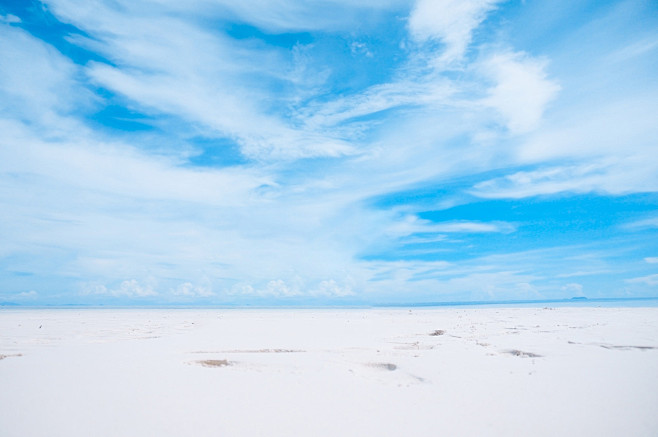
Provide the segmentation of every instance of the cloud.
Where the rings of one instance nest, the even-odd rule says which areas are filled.
[[[262,286],[257,288],[250,284],[245,284],[243,283],[235,285],[228,293],[229,295],[241,297],[243,298],[253,296],[263,298],[290,298],[299,297],[305,294],[301,288],[301,278],[298,277],[288,281],[281,279],[271,279]]]
[[[14,24],[21,23],[22,21],[19,17],[15,16],[16,15],[8,14],[4,15],[0,14],[0,23]]]
[[[269,181],[266,177],[255,174],[249,170],[240,170],[232,169],[200,171],[178,166],[176,160],[150,157],[142,152],[120,144],[97,144],[95,149],[91,150],[83,145],[33,140],[22,144],[22,150],[8,149],[0,152],[5,161],[1,167],[11,168],[16,172],[35,174],[58,184],[67,185],[73,189],[91,190],[114,195],[123,195],[133,198],[164,199],[228,205],[242,202],[250,191]]]
[[[647,88],[644,93],[632,94],[599,103],[595,106],[570,105],[566,108],[557,106],[552,114],[560,114],[559,118],[553,115],[547,119],[542,127],[527,138],[518,149],[519,161],[526,163],[532,163],[556,160],[619,160],[621,165],[631,165],[643,173],[655,170],[656,150],[654,136],[658,133],[658,129],[650,115],[658,106],[653,98],[658,90]],[[655,184],[655,178],[648,178],[651,184]]]
[[[639,231],[658,228],[658,217],[650,217],[643,219],[629,222],[624,225],[623,228],[635,231]]]
[[[653,264],[658,264],[658,257],[645,257],[644,260],[646,263]]]
[[[377,12],[384,10],[397,10],[404,7],[408,4],[408,0],[369,0],[356,3],[345,0],[327,0],[320,2],[308,3],[292,2],[284,0],[246,0],[239,2],[227,0],[196,0],[185,5],[169,0],[158,0],[158,5],[171,12],[188,14],[192,11],[201,16],[218,15],[231,17],[266,30],[270,32],[329,31],[340,31],[353,30],[357,25],[366,23],[374,18]]]
[[[540,279],[533,275],[518,271],[499,270],[487,272],[473,272],[455,275],[451,277],[438,277],[430,275],[419,275],[411,281],[417,281],[419,286],[427,286],[433,282],[436,291],[434,297],[435,301],[448,301],[461,294],[469,301],[480,301],[518,299],[540,299],[545,297],[534,283]]]
[[[625,46],[609,55],[609,59],[615,62],[627,62],[637,57],[643,56],[652,51],[658,49],[658,38],[653,36],[648,38],[643,38],[633,42]]]
[[[384,250],[383,247],[396,247],[420,244],[424,246],[415,248],[405,247],[405,253],[435,253],[442,250],[441,243],[449,240],[448,235],[460,234],[460,236],[495,233],[509,234],[516,231],[516,224],[501,221],[487,222],[460,220],[440,222],[433,222],[429,220],[421,219],[414,215],[406,215],[384,226],[371,244],[370,250]],[[431,242],[436,244],[430,247]]]
[[[27,299],[31,300],[36,299],[39,297],[39,293],[33,290],[30,290],[30,291],[18,293],[18,294],[12,297],[12,298],[19,299]]]
[[[501,177],[480,182],[474,185],[470,193],[479,197],[488,198],[519,198],[558,193],[568,191],[579,193],[589,192],[597,189],[605,178],[605,167],[591,164],[579,166],[557,167],[527,171],[521,171]]]
[[[0,24],[0,58],[4,59],[0,66],[0,112],[36,124],[36,127],[48,127],[51,135],[63,132],[78,124],[64,117],[67,115],[89,107],[93,101],[92,95],[79,85],[77,78],[79,69],[75,64],[52,47],[21,29]]]
[[[72,23],[90,35],[90,39],[77,36],[71,42],[101,53],[113,63],[89,62],[84,70],[95,85],[107,88],[131,100],[145,111],[179,117],[203,128],[207,135],[229,137],[239,144],[244,155],[254,159],[294,159],[321,156],[335,157],[354,153],[353,147],[338,136],[323,132],[300,130],[289,124],[284,118],[272,113],[271,106],[288,105],[283,96],[280,102],[270,86],[289,82],[290,60],[287,54],[276,48],[233,39],[223,33],[213,32],[182,18],[175,18],[166,13],[168,6],[163,9],[144,9],[139,6],[126,3],[123,7],[134,12],[127,15],[121,9],[104,2],[96,2],[91,6],[63,0],[50,1],[51,8],[60,19]]]
[[[129,279],[121,282],[117,287],[109,288],[102,284],[96,283],[86,283],[81,286],[81,295],[92,296],[109,296],[117,298],[137,298],[154,297],[159,294],[153,289],[153,284],[148,284],[144,285],[135,279]]]
[[[151,285],[144,285],[140,284],[137,280],[133,279],[129,280],[122,281],[117,289],[115,289],[110,292],[113,296],[130,297],[143,297],[156,296],[158,293],[153,289]]]
[[[297,275],[291,277],[286,279],[274,279],[256,284],[252,284],[240,283],[235,285],[230,289],[224,291],[225,295],[231,298],[238,298],[243,299],[248,298],[271,299],[269,298],[294,300],[302,298],[326,299],[343,298],[351,297],[357,295],[353,288],[356,282],[353,278],[348,277],[343,280],[330,279],[318,280],[309,280],[310,278],[305,279]]]
[[[643,284],[649,286],[654,286],[658,285],[658,274],[654,274],[650,275],[639,277],[628,279],[626,281],[627,283],[634,284]]]
[[[189,282],[184,282],[176,288],[172,290],[172,294],[176,296],[195,297],[210,297],[216,295],[210,288],[202,286],[196,286]]]
[[[515,226],[509,223],[501,222],[493,222],[489,223],[462,221],[458,221],[452,222],[439,223],[429,226],[430,229],[436,232],[455,233],[489,233],[493,232],[500,233],[510,233],[515,230]]]
[[[515,224],[504,222],[486,222],[464,221],[439,222],[437,223],[421,219],[409,214],[402,219],[391,224],[386,230],[386,234],[390,236],[404,236],[426,233],[510,233],[515,230]]]
[[[530,57],[525,53],[497,53],[483,61],[480,67],[483,73],[492,77],[497,84],[490,89],[486,98],[482,100],[482,103],[495,109],[501,114],[509,131],[515,134],[527,132],[536,128],[539,124],[546,105],[554,99],[560,89],[556,82],[548,79],[545,71],[546,61]]]
[[[353,41],[350,46],[350,49],[353,55],[361,55],[372,58],[374,56],[373,54],[369,49],[367,44],[363,42]]]
[[[352,296],[355,294],[351,286],[347,284],[342,286],[338,284],[335,280],[331,279],[329,280],[325,280],[320,283],[317,289],[311,292],[312,295],[328,297],[341,297]]]
[[[324,102],[320,105],[312,105],[297,113],[297,115],[306,125],[314,127],[329,127],[338,125],[343,122],[378,113],[392,109],[407,106],[431,106],[449,103],[449,97],[456,91],[455,87],[445,80],[428,80],[415,78],[415,80],[404,80],[373,86],[358,94],[347,97],[334,99],[328,102]]]
[[[518,171],[508,175],[483,181],[475,184],[469,193],[482,198],[505,198],[518,199],[535,196],[562,193],[605,193],[616,195],[645,191],[650,192],[658,188],[658,177],[654,172],[658,167],[653,161],[642,161],[635,157],[624,159],[612,159],[590,160],[576,164],[567,164],[540,168],[528,171]]]
[[[492,10],[499,1],[491,0],[418,0],[409,17],[408,25],[410,34],[416,41],[421,43],[433,40],[438,40],[445,44],[445,48],[441,56],[443,62],[459,61],[471,42],[473,30],[478,27],[485,18],[488,12]]]
[[[565,294],[569,294],[572,296],[584,296],[583,292],[583,288],[582,284],[576,283],[570,283],[561,287],[561,290],[565,292]]]

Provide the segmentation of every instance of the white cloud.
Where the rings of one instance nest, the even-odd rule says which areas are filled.
[[[373,54],[368,47],[368,44],[361,42],[355,41],[350,44],[350,49],[353,55],[361,55],[372,58],[374,56]]]
[[[410,214],[402,217],[390,222],[384,230],[383,234],[390,238],[397,238],[410,236],[418,241],[440,241],[444,238],[435,234],[456,233],[510,233],[516,230],[515,224],[497,221],[493,222],[461,221],[438,222],[422,219]],[[414,234],[433,234],[429,240],[425,237],[418,237]]]
[[[110,292],[113,296],[122,297],[143,297],[156,296],[158,293],[149,284],[145,285],[140,284],[136,279],[132,279],[130,280],[126,280],[121,283],[118,288],[113,290]]]
[[[352,145],[332,133],[303,130],[293,127],[284,119],[272,113],[271,107],[288,105],[283,96],[280,102],[268,86],[274,83],[289,81],[290,61],[286,54],[279,49],[232,39],[221,33],[211,31],[184,17],[174,18],[165,9],[146,9],[131,2],[123,5],[131,14],[105,2],[80,2],[61,0],[52,0],[51,7],[61,20],[71,22],[87,32],[92,38],[76,37],[72,42],[102,53],[113,62],[113,66],[99,62],[90,62],[85,70],[93,82],[125,96],[147,111],[176,116],[201,127],[210,135],[233,138],[240,146],[243,154],[254,159],[292,159],[320,156],[335,157],[355,153]]]
[[[561,159],[572,160],[623,160],[644,174],[648,170],[655,172],[658,159],[658,150],[655,139],[658,135],[658,127],[652,114],[658,109],[657,89],[645,88],[643,92],[610,99],[594,105],[586,100],[581,104],[574,104],[558,107],[556,101],[556,110],[545,121],[542,128],[531,134],[519,147],[518,157],[521,162],[532,163]],[[656,177],[651,177],[649,182],[654,183]],[[639,182],[642,178],[635,178]]]
[[[535,129],[539,124],[546,106],[556,95],[560,88],[554,81],[548,79],[545,71],[546,61],[530,57],[526,54],[509,52],[496,54],[485,60],[480,67],[484,75],[491,75],[496,83],[482,103],[499,111],[511,133],[523,133]]]
[[[75,124],[62,115],[88,107],[92,102],[91,94],[79,85],[77,79],[78,67],[52,47],[21,29],[0,24],[0,58],[4,60],[0,65],[0,113],[11,113],[13,117],[24,119],[37,124],[37,127],[48,127],[54,135]]]
[[[623,226],[626,229],[638,231],[648,229],[658,228],[658,217],[649,217],[647,218],[627,223]]]
[[[210,297],[216,294],[208,287],[200,286],[196,285],[196,286],[189,282],[184,282],[174,289],[172,290],[172,294],[176,296],[195,297]]]
[[[320,280],[305,280],[296,275],[287,279],[274,279],[256,284],[239,283],[224,292],[228,296],[234,297],[281,298],[286,298],[293,299],[303,297],[311,297],[320,299],[333,298],[345,298],[356,294],[353,288],[356,282],[353,278],[349,277],[343,280],[330,279]]]
[[[439,223],[429,226],[429,228],[437,232],[456,233],[509,233],[515,231],[515,226],[509,223],[501,222],[491,222],[487,223],[483,222],[455,221],[457,222],[451,222]]]
[[[176,13],[195,13],[202,16],[215,15],[226,15],[251,24],[271,32],[300,31],[310,31],[314,30],[329,31],[353,30],[357,25],[362,25],[373,17],[377,11],[388,10],[396,10],[407,6],[410,0],[364,0],[357,2],[345,0],[326,0],[319,2],[292,2],[285,0],[245,0],[238,2],[227,0],[196,0],[183,4],[179,2],[168,0],[156,0],[159,6]]]
[[[633,42],[616,51],[609,55],[609,59],[615,62],[627,62],[633,58],[643,56],[658,48],[658,38],[652,37],[648,38],[644,38]]]
[[[432,106],[449,104],[449,98],[456,90],[452,84],[445,80],[431,80],[415,78],[415,80],[405,80],[373,86],[361,93],[347,97],[336,99],[321,105],[311,105],[296,115],[307,125],[313,127],[330,127],[349,120],[404,106]]]
[[[565,292],[565,294],[567,294],[573,296],[583,296],[583,288],[582,284],[576,283],[570,283],[561,287],[561,290]]]
[[[589,164],[582,166],[556,167],[531,171],[521,171],[505,176],[481,182],[475,185],[470,192],[478,197],[491,198],[521,198],[569,191],[582,193],[591,191],[598,187],[604,174],[602,166]]]
[[[645,257],[644,260],[646,263],[653,264],[658,264],[658,257]]]
[[[642,284],[650,286],[654,286],[658,285],[658,274],[654,274],[650,275],[639,277],[628,279],[625,281],[632,284]]]
[[[341,285],[331,278],[330,280],[321,281],[317,289],[312,291],[311,290],[311,294],[316,296],[331,297],[342,297],[351,296],[355,294],[352,288],[349,284]]]
[[[300,297],[306,293],[301,287],[302,285],[301,278],[298,277],[288,281],[281,279],[274,279],[270,280],[262,286],[242,283],[233,286],[228,292],[229,295],[241,297],[248,297],[252,296],[264,298],[287,298]]]
[[[484,20],[488,12],[493,9],[500,0],[418,0],[409,18],[409,32],[415,40],[421,43],[428,40],[439,40],[444,43],[446,47],[441,57],[442,61],[449,62],[461,59],[472,39],[473,30]]]
[[[21,23],[22,21],[20,18],[12,14],[8,14],[4,15],[0,14],[0,23],[4,23],[11,24]]]
[[[153,297],[159,294],[154,290],[152,280],[148,281],[145,285],[135,279],[123,280],[117,287],[110,288],[105,285],[100,283],[90,282],[82,284],[80,293],[83,295],[108,296],[126,298],[136,298]]]
[[[463,293],[471,299],[468,300],[486,300],[523,299],[533,300],[543,298],[542,294],[533,282],[540,278],[523,272],[502,270],[491,272],[474,272],[447,279],[442,279],[436,280],[436,289],[449,296]]]
[[[475,184],[470,193],[479,197],[488,198],[510,198],[517,199],[534,196],[561,193],[587,193],[591,192],[606,193],[617,195],[635,192],[652,191],[658,188],[658,169],[658,165],[651,161],[642,161],[635,157],[625,159],[590,160],[584,163],[549,167],[528,171],[520,171],[501,177],[488,180]]]
[[[290,297],[302,295],[302,291],[294,284],[289,284],[284,281],[285,280],[279,279],[268,281],[265,289],[263,290],[262,295],[266,296],[285,297]]]
[[[18,293],[17,295],[13,296],[13,298],[20,299],[31,299],[29,300],[36,299],[39,295],[40,294],[33,290],[30,290],[30,291]]]
[[[37,175],[53,183],[66,186],[73,190],[94,191],[137,198],[178,200],[227,205],[242,203],[252,190],[263,184],[268,183],[269,179],[258,175],[250,170],[233,169],[213,170],[197,170],[178,166],[176,160],[150,156],[121,144],[107,144],[97,143],[93,149],[84,144],[66,142],[45,142],[31,137],[25,132],[22,138],[12,135],[6,136],[0,133],[0,141],[11,147],[2,148],[0,169],[20,173]]]
[[[109,294],[109,291],[105,285],[97,283],[85,283],[80,286],[80,294],[84,296],[91,295],[105,295]]]

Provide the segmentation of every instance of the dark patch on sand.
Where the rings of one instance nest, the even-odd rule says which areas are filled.
[[[20,354],[0,354],[0,360],[2,360],[6,358],[15,357],[20,357],[23,355],[19,353]]]
[[[273,349],[266,348],[268,349],[243,350],[235,350],[213,351],[195,351],[190,353],[199,354],[215,353],[220,354],[220,353],[224,354],[228,353],[231,354],[254,353],[299,353],[306,352],[305,350],[285,349],[281,349],[277,348]]]
[[[509,350],[505,351],[505,353],[524,358],[535,358],[542,357],[541,355],[530,352],[520,351],[522,350],[511,349],[513,350]]]
[[[640,350],[644,351],[649,350],[654,350],[658,349],[658,347],[652,346],[645,346],[623,345],[617,345],[602,344],[598,345],[600,346],[607,349],[618,350]]]
[[[436,330],[429,334],[431,336],[439,336],[445,334],[445,330]]]
[[[372,367],[384,370],[393,371],[397,369],[397,365],[396,365],[392,363],[370,363],[369,366]]]
[[[224,367],[232,365],[232,363],[227,360],[224,360],[211,359],[207,360],[201,360],[196,362],[204,367]]]
[[[615,345],[600,343],[581,343],[572,341],[568,341],[568,344],[579,345],[599,346],[600,347],[611,350],[639,350],[643,351],[652,350],[658,350],[658,346],[633,345]]]

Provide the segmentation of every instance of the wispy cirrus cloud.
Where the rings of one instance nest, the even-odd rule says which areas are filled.
[[[441,63],[448,63],[460,60],[472,40],[472,33],[481,23],[500,0],[468,0],[464,1],[446,0],[435,1],[429,0],[419,0],[414,6],[409,17],[409,30],[412,37],[416,42],[423,43],[429,41],[441,41],[445,47],[439,58]]]
[[[639,277],[629,279],[625,282],[627,282],[631,284],[643,284],[649,286],[658,286],[658,274],[652,274],[654,275],[650,275]]]
[[[6,23],[10,24],[21,23],[22,20],[18,17],[12,14],[10,14],[4,15],[0,14],[0,22]]]

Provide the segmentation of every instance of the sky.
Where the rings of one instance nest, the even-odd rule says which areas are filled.
[[[0,302],[27,305],[345,305],[658,296],[658,1],[345,0],[292,1],[288,0],[0,0]]]

